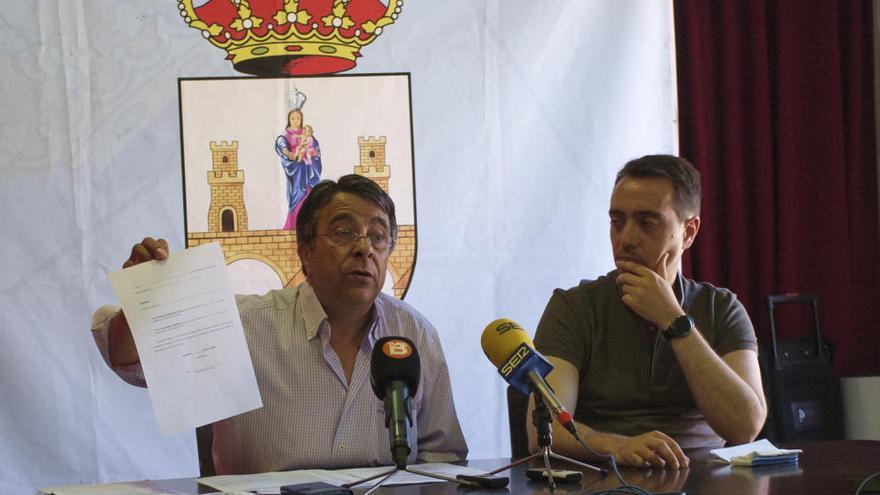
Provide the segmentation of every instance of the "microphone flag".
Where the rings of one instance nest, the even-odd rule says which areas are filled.
[[[530,391],[528,374],[533,371],[539,374],[542,379],[554,368],[545,357],[534,349],[532,340],[526,331],[514,321],[502,317],[490,323],[485,329],[481,338],[481,345],[487,357],[496,367],[502,378],[524,395],[529,395]]]

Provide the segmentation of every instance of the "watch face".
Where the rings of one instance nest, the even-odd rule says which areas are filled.
[[[685,336],[690,332],[694,325],[693,320],[689,315],[682,315],[674,320],[668,331],[664,332],[664,336],[668,339]]]

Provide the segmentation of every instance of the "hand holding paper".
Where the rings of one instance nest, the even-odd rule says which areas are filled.
[[[152,237],[147,237],[133,247],[129,259],[124,262],[123,268],[127,268],[145,262],[155,260],[163,260],[168,258],[169,252],[167,241],[163,239],[154,240]]]
[[[218,244],[209,244],[174,254],[164,261],[142,262],[162,255],[155,250],[168,247],[156,244],[150,251],[146,238],[142,244],[136,245],[126,265],[131,268],[109,274],[111,284],[122,306],[136,345],[160,430],[166,436],[261,407],[262,403],[235,301],[229,284],[222,252]]]

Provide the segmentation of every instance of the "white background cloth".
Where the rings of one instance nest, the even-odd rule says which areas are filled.
[[[676,152],[676,115],[671,1],[558,0],[538,3],[524,0],[406,1],[401,18],[364,50],[356,72],[412,72],[418,259],[407,299],[436,325],[447,353],[457,408],[473,459],[510,455],[503,382],[481,351],[478,337],[486,324],[498,317],[513,318],[532,333],[551,291],[606,272],[612,263],[607,234],[607,203],[615,172],[626,160],[647,153]],[[197,475],[194,435],[159,436],[146,392],[125,384],[104,365],[89,334],[90,313],[101,304],[115,302],[105,273],[119,268],[131,245],[147,234],[165,237],[175,251],[183,248],[183,213],[177,89],[177,77],[236,76],[223,51],[211,46],[179,17],[176,2],[89,0],[39,0],[35,2],[5,2],[0,12],[0,52],[6,66],[0,75],[0,208],[3,234],[0,243],[0,494],[33,493],[34,487]]]

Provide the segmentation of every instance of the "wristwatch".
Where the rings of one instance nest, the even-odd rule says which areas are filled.
[[[668,340],[684,337],[690,333],[694,326],[694,321],[690,315],[685,314],[678,317],[671,323],[670,327],[663,332],[663,336]]]

